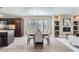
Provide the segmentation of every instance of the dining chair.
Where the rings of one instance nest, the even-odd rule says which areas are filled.
[[[44,36],[44,39],[46,39],[48,43],[49,46],[50,44],[50,34],[49,32],[47,36]]]
[[[36,31],[35,34],[35,38],[34,42],[35,48],[38,46],[41,48],[43,48],[43,43],[42,32],[40,31]]]
[[[29,36],[29,33],[27,33],[27,47],[28,45],[29,44],[31,39],[34,39],[34,36]]]

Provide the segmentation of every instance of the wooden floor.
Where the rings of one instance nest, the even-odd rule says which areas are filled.
[[[33,41],[31,39],[31,41],[28,46],[27,48],[27,37],[18,37],[16,38],[15,38],[14,42],[8,46],[6,47],[2,47],[0,48],[0,52],[74,52],[72,50],[60,42],[56,39],[55,38],[51,38],[50,42],[50,46],[48,45],[46,40],[44,41],[45,43],[44,44],[44,48],[42,49],[36,48],[38,49],[34,49]]]

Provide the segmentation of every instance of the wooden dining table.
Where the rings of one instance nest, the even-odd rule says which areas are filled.
[[[29,33],[29,37],[32,36],[33,36],[34,40],[33,41],[35,40],[35,33]],[[42,39],[43,38],[47,36],[49,36],[49,34],[47,33],[43,33],[42,35]],[[43,39],[43,41],[44,41],[44,40]],[[48,40],[47,41],[48,43]]]
[[[34,33],[30,33],[29,36],[34,36],[35,38],[35,34]],[[44,36],[48,36],[48,34],[43,33],[42,36],[44,39]]]

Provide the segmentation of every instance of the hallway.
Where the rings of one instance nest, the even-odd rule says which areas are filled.
[[[35,49],[34,48],[32,39],[28,47],[27,49],[27,44],[25,43],[27,43],[26,39],[28,38],[24,37],[19,38],[21,37],[19,37],[17,38],[15,38],[14,42],[10,45],[8,47],[4,47],[0,48],[0,52],[74,52],[72,50],[57,40],[58,39],[52,38],[52,40],[50,40],[50,45],[49,47],[46,43],[48,42],[44,41],[45,42],[44,47],[43,49],[37,49],[39,48]]]

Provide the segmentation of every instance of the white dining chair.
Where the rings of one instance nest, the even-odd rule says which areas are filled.
[[[39,44],[40,48],[43,48],[43,43],[42,32],[40,31],[36,31],[35,34],[35,39],[34,41],[35,49]]]
[[[27,48],[29,43],[30,43],[31,39],[34,39],[34,36],[29,36],[29,33],[27,33]]]
[[[44,39],[46,39],[48,43],[49,46],[50,44],[50,32],[45,34],[49,34],[46,36],[44,36]]]

